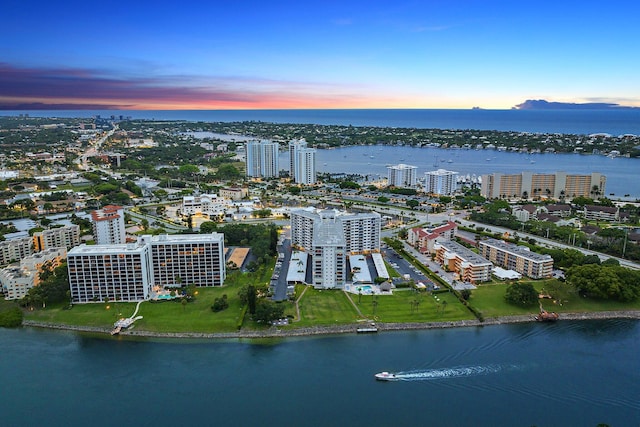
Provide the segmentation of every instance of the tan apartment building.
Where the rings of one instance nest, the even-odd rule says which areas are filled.
[[[457,273],[461,281],[473,283],[477,283],[489,281],[491,276],[492,266],[491,262],[467,248],[456,242],[450,241],[437,241],[434,246],[437,261],[445,270]]]
[[[549,255],[544,255],[532,252],[526,247],[494,239],[487,239],[479,242],[479,247],[482,256],[497,265],[503,268],[515,271],[530,278],[537,279],[548,278],[552,276],[553,264],[553,258]]]
[[[599,173],[593,173],[586,175],[576,175],[563,172],[557,172],[553,174],[536,174],[532,172],[522,172],[522,173],[509,175],[498,173],[482,175],[482,183],[481,192],[482,196],[492,199],[497,198],[524,198],[545,197],[559,199],[566,197],[571,198],[580,196],[597,198],[605,193],[606,177]]]

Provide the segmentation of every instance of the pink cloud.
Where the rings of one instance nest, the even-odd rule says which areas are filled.
[[[209,83],[205,85],[202,77],[168,77],[122,78],[94,70],[65,68],[20,68],[0,62],[0,108],[16,108],[21,105],[28,109],[30,105],[68,105],[109,107],[125,109],[236,108],[342,108],[370,106],[378,97],[364,94],[361,88],[260,79],[224,77],[211,78]],[[195,87],[193,81],[200,81]]]

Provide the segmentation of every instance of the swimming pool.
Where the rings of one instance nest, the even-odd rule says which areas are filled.
[[[367,294],[373,293],[373,289],[371,286],[367,285],[362,285],[364,286],[360,286],[356,287],[356,291],[357,290],[360,292]]]

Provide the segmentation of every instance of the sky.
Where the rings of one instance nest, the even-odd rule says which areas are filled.
[[[635,0],[554,0],[332,1],[252,1],[78,1],[4,0],[0,15],[0,109],[267,109],[360,108],[466,108],[508,109],[529,99],[576,103],[607,102],[640,107],[640,3]]]

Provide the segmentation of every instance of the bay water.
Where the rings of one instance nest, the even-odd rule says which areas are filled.
[[[392,426],[426,425],[437,426],[595,426],[600,422],[615,426],[640,426],[640,322],[631,320],[563,321],[553,324],[518,324],[481,327],[380,333],[373,335],[346,335],[258,341],[131,340],[28,328],[14,330],[0,329],[2,346],[0,415],[3,425],[91,426],[138,425]],[[375,381],[373,375],[381,371],[396,372],[400,380],[388,382]]]

